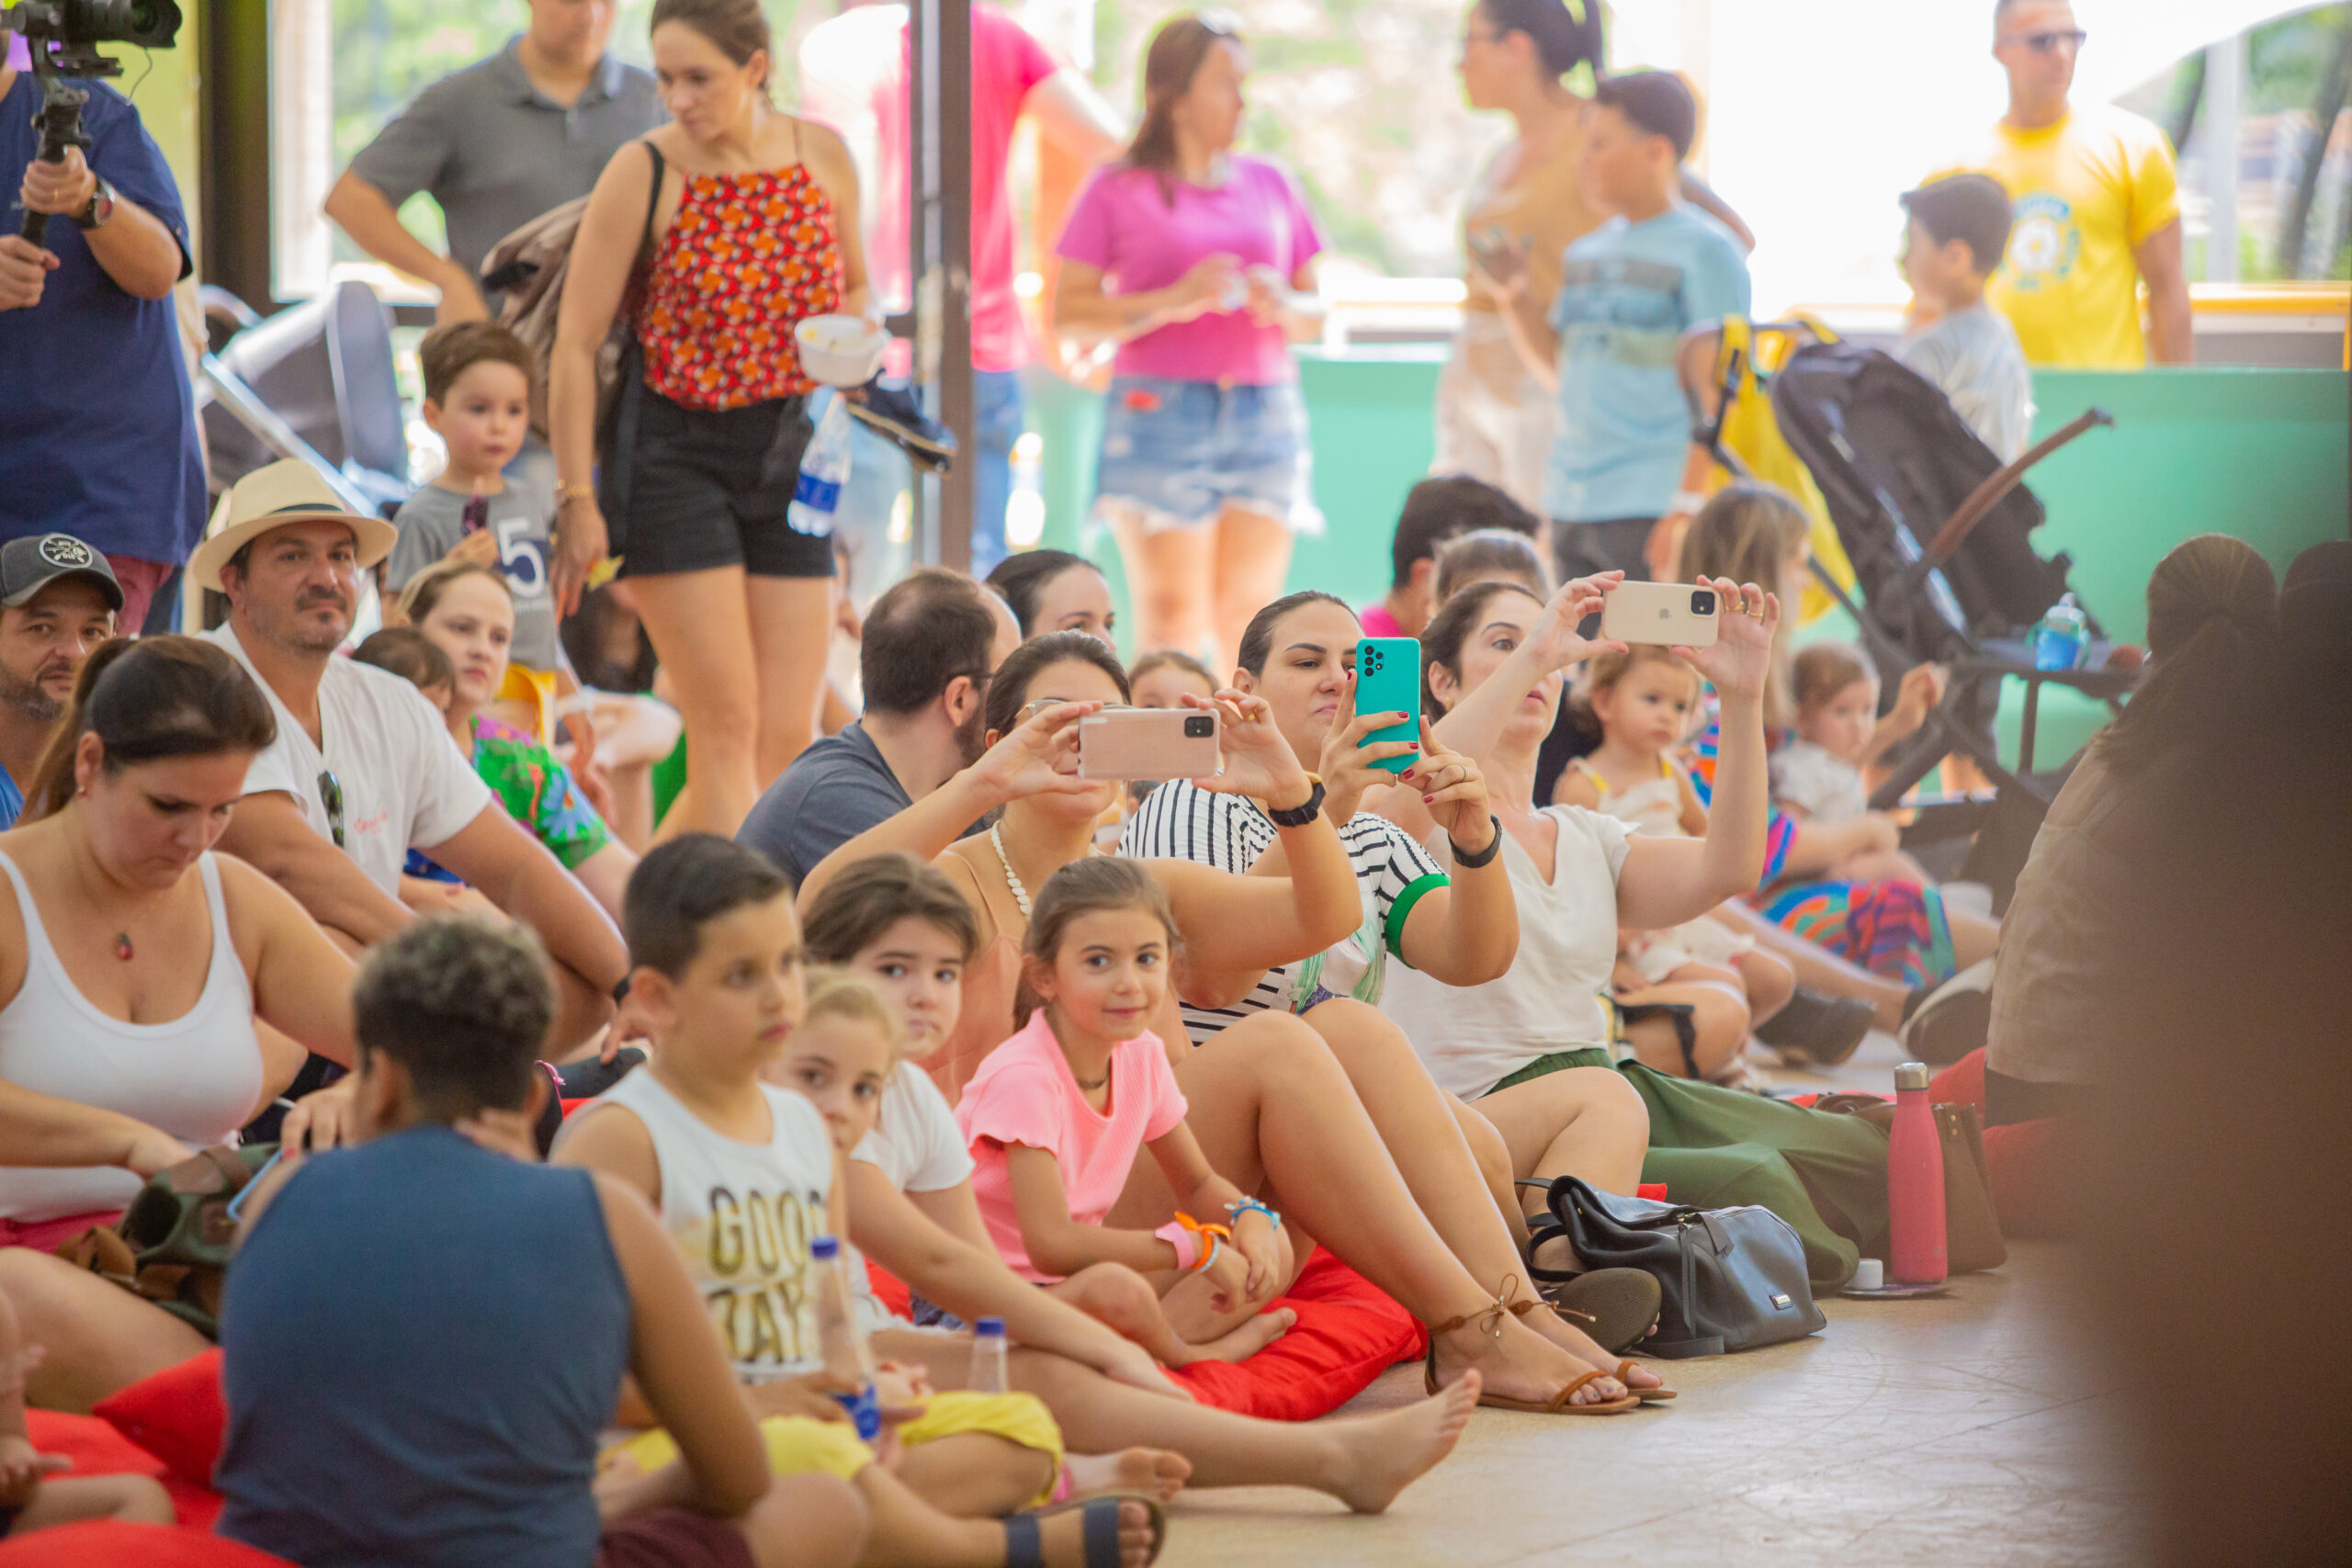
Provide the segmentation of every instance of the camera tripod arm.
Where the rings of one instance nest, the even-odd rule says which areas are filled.
[[[41,133],[36,161],[62,164],[70,149],[79,147],[86,151],[92,143],[82,129],[81,110],[88,96],[87,90],[72,85],[68,79],[36,67],[35,73],[43,92],[43,105],[36,113],[34,122]],[[20,230],[21,238],[36,245],[43,243],[51,214],[27,210]]]

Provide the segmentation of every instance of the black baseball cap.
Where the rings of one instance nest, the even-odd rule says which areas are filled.
[[[0,545],[0,606],[20,607],[52,581],[63,577],[82,577],[97,586],[111,610],[120,611],[125,602],[125,594],[104,553],[77,538],[61,532],[19,537]]]

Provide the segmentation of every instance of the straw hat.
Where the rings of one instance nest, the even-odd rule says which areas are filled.
[[[246,545],[262,535],[288,525],[311,521],[341,522],[351,527],[356,537],[359,567],[372,567],[390,554],[399,535],[394,525],[383,519],[350,512],[311,465],[290,458],[264,467],[237,481],[221,498],[209,525],[208,536],[191,556],[187,573],[200,588],[225,592],[220,569]]]

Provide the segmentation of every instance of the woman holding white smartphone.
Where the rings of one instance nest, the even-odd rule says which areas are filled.
[[[1393,976],[1384,1007],[1408,1033],[1439,1084],[1466,1099],[1510,1139],[1521,1138],[1544,1079],[1571,1067],[1611,1066],[1612,1029],[1603,999],[1616,958],[1618,928],[1659,929],[1691,919],[1756,886],[1765,863],[1768,782],[1761,703],[1781,611],[1777,596],[1720,578],[1703,582],[1719,599],[1718,639],[1711,646],[1675,648],[1714,685],[1722,704],[1722,749],[1708,831],[1702,840],[1636,837],[1614,818],[1573,806],[1537,806],[1533,787],[1536,752],[1555,716],[1566,669],[1619,643],[1585,640],[1577,626],[1621,586],[1611,574],[1573,581],[1544,603],[1516,582],[1482,582],[1455,594],[1422,635],[1425,679],[1438,740],[1480,761],[1505,838],[1503,857],[1520,908],[1519,958],[1504,977],[1476,987],[1451,987],[1406,970]],[[1636,1039],[1641,1059],[1615,1065],[1641,1094],[1650,1115],[1650,1150],[1642,1175],[1716,1205],[1754,1201],[1771,1209],[1802,1234],[1815,1279],[1842,1282],[1859,1257],[1853,1235],[1832,1228],[1808,1194],[1824,1191],[1853,1230],[1869,1236],[1884,1222],[1884,1135],[1855,1118],[1819,1113],[1685,1078],[1673,1033]],[[1381,809],[1444,855],[1442,836],[1416,796],[1400,789],[1385,797]],[[1757,1162],[1757,1144],[1779,1151],[1781,1162]]]

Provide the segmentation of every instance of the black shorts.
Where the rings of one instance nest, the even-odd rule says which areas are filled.
[[[1556,568],[1562,582],[1611,570],[1624,570],[1628,581],[1647,581],[1650,575],[1645,552],[1648,536],[1657,518],[1623,518],[1587,522],[1553,519],[1551,525]]]
[[[832,539],[793,530],[787,519],[801,459],[813,431],[805,397],[795,396],[728,411],[687,409],[647,389],[641,393],[629,463],[625,516],[610,518],[625,577],[643,577],[739,566],[750,575],[793,579],[830,578],[836,569]]]

